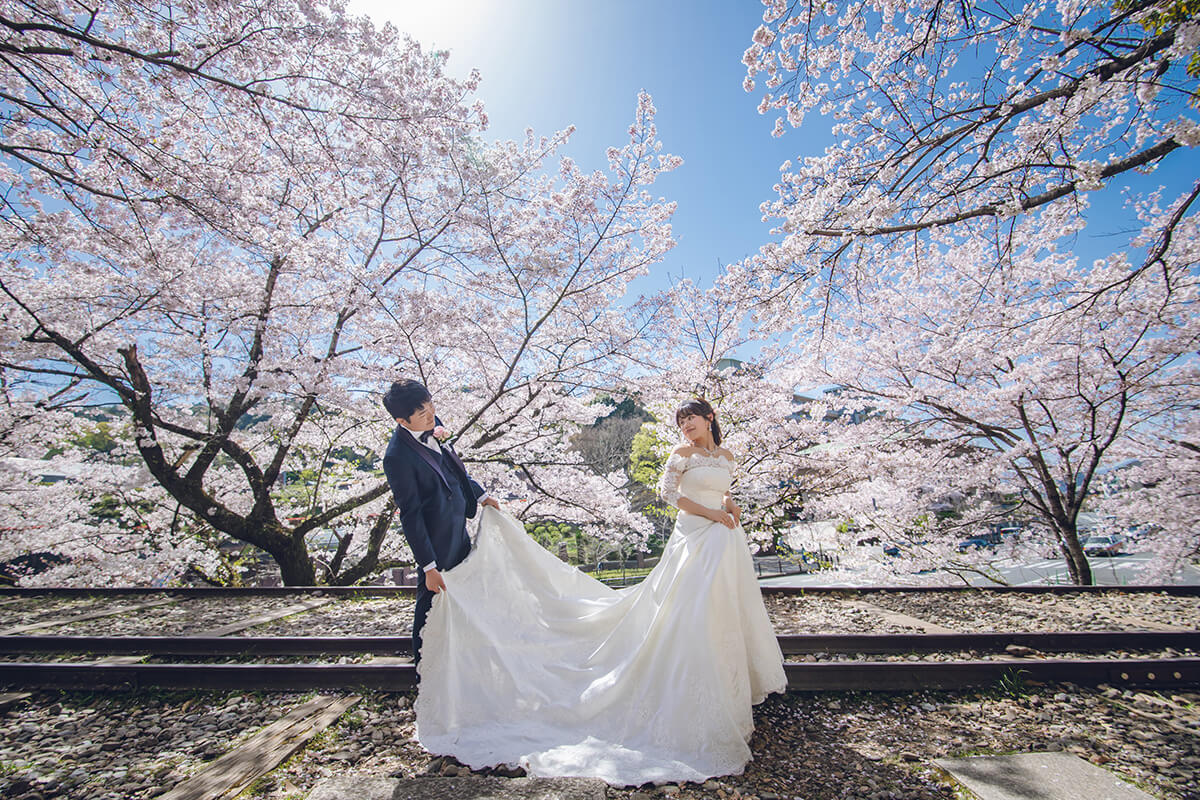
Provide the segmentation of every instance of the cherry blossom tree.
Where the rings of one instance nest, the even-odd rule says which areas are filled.
[[[837,289],[813,280],[788,299],[790,318],[779,307],[758,306],[790,322],[792,361],[788,384],[836,384],[846,391],[837,399],[839,415],[858,414],[859,423],[825,426],[827,448],[802,451],[817,473],[840,475],[842,480],[809,488],[803,505],[814,517],[853,520],[900,549],[911,571],[938,568],[996,578],[988,552],[955,553],[957,540],[1018,518],[1033,523],[1017,550],[1041,549],[1042,533],[1059,548],[1074,582],[1091,583],[1091,570],[1078,538],[1083,511],[1107,520],[1115,531],[1142,530],[1145,546],[1160,556],[1147,574],[1168,577],[1197,552],[1200,512],[1192,483],[1196,467],[1198,296],[1195,217],[1178,222],[1156,269],[1143,269],[1122,252],[1096,264],[1082,265],[1073,254],[1055,252],[1042,225],[1061,232],[1063,220],[1047,213],[1020,220],[1015,228],[1021,240],[1042,242],[1041,252],[1025,250],[997,265],[991,239],[965,240],[960,232],[933,232],[919,249],[900,251]],[[1134,246],[1157,253],[1164,227],[1179,213],[1176,207],[1146,207],[1143,237]],[[1017,555],[1013,547],[1003,547],[1000,556]]]
[[[626,145],[608,149],[606,170],[587,171],[555,153],[571,132],[487,145],[484,109],[469,98],[479,76],[457,81],[443,74],[446,53],[427,52],[394,29],[347,16],[340,3],[232,2],[147,3],[115,0],[89,10],[52,3],[0,3],[3,180],[0,348],[6,449],[14,456],[39,458],[56,447],[47,436],[82,424],[84,408],[118,402],[129,437],[109,454],[69,449],[56,458],[84,460],[98,469],[48,487],[37,477],[9,469],[5,480],[25,487],[5,509],[0,559],[40,549],[62,552],[72,561],[37,578],[44,582],[94,581],[104,574],[143,583],[189,564],[212,572],[214,542],[230,538],[270,555],[287,584],[351,583],[408,559],[378,460],[393,424],[379,406],[379,392],[397,376],[423,379],[476,475],[519,513],[537,507],[607,529],[639,525],[620,492],[568,451],[569,437],[598,414],[589,393],[619,376],[639,329],[612,302],[671,246],[671,205],[648,194],[656,176],[680,163],[660,150],[650,97],[640,96]]]
[[[1200,424],[1193,413],[1165,446],[1149,452],[1144,449],[1111,476],[1104,486],[1103,520],[1116,531],[1133,531],[1139,547],[1147,547],[1158,556],[1147,567],[1146,575],[1150,581],[1168,581],[1175,577],[1177,566],[1184,563],[1195,563],[1200,556],[1200,527],[1195,523],[1200,516],[1200,460],[1197,456],[1197,444],[1200,440]]]
[[[730,450],[737,462],[733,492],[743,510],[743,523],[750,536],[765,546],[777,546],[804,498],[818,486],[842,481],[840,465],[818,462],[809,449],[828,439],[824,418],[803,413],[793,394],[794,356],[788,348],[755,347],[752,332],[746,327],[743,307],[727,299],[720,288],[703,289],[684,279],[660,296],[647,300],[656,324],[644,343],[654,358],[647,354],[647,374],[638,382],[641,400],[656,419],[649,427],[664,460],[674,446],[684,443],[675,421],[675,409],[695,396],[709,401],[717,412],[723,435],[722,446]]]
[[[777,198],[763,212],[778,220],[776,240],[723,276],[727,297],[746,297],[762,335],[795,334],[794,347],[807,362],[793,380],[844,385],[876,410],[873,424],[847,429],[841,443],[845,458],[862,460],[863,487],[824,498],[846,512],[869,513],[919,542],[941,542],[944,562],[953,537],[999,512],[997,498],[1016,498],[1053,538],[1077,583],[1093,581],[1078,539],[1079,514],[1092,509],[1153,532],[1162,577],[1196,551],[1197,508],[1173,475],[1192,473],[1196,397],[1196,182],[1169,196],[1143,190],[1147,173],[1181,163],[1200,140],[1196,106],[1200,29],[1192,3],[852,2],[801,5],[766,0],[763,21],[745,55],[747,91],[766,85],[760,111],[778,111],[777,131],[826,123],[834,139],[822,154],[783,164]],[[1131,186],[1127,204],[1141,224],[1108,255],[1089,263],[1072,252],[1094,203]]]
[[[1200,25],[1192,4],[1178,0],[1103,4],[1026,2],[948,3],[914,0],[803,4],[766,0],[763,21],[745,54],[747,91],[766,85],[759,111],[777,110],[776,135],[801,126],[816,110],[836,140],[823,154],[783,165],[777,200],[763,210],[781,220],[782,243],[765,251],[758,266],[779,272],[779,278],[803,278],[821,267],[853,269],[870,263],[880,240],[913,242],[913,233],[966,223],[991,223],[1001,247],[1013,248],[1011,219],[1053,203],[1083,208],[1087,195],[1132,174],[1179,161],[1200,141],[1200,122],[1194,103],[1200,72]]]

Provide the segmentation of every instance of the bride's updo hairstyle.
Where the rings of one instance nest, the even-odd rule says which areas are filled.
[[[707,401],[698,398],[689,401],[680,406],[675,413],[677,426],[681,426],[683,419],[694,415],[707,419],[711,418],[711,429],[714,445],[719,446],[722,438],[720,429],[714,409]]]

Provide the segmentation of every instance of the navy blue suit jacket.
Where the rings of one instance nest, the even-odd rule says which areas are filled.
[[[468,474],[463,464],[451,447],[443,445],[446,458],[442,459],[398,424],[386,450],[383,465],[400,517],[403,533],[420,568],[434,562],[439,569],[449,569],[464,559],[470,549],[470,541],[465,528],[465,519],[476,516],[477,500],[486,493]]]

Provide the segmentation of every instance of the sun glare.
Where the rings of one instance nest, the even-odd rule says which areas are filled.
[[[348,5],[351,12],[366,14],[378,22],[390,22],[400,30],[409,34],[426,48],[447,49],[463,57],[484,45],[488,34],[499,21],[505,5],[494,0],[440,0],[434,4],[426,0],[350,0]]]

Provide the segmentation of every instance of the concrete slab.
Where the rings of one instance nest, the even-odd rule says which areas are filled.
[[[1153,796],[1118,778],[1110,772],[1070,753],[1047,752],[996,756],[984,756],[934,760],[935,764],[945,770],[982,800],[1154,800]]]
[[[858,600],[842,600],[842,605],[861,609],[877,616],[887,623],[913,628],[929,633],[959,633],[959,631],[925,620],[878,606],[869,602]]]
[[[390,800],[399,781],[393,778],[349,774],[327,778],[318,782],[308,796],[307,800]]]
[[[366,775],[349,774],[321,780],[314,788],[306,800],[605,800],[607,783],[597,779],[571,778],[520,778],[510,779],[480,776],[460,777],[421,777],[409,779],[384,778]]]

